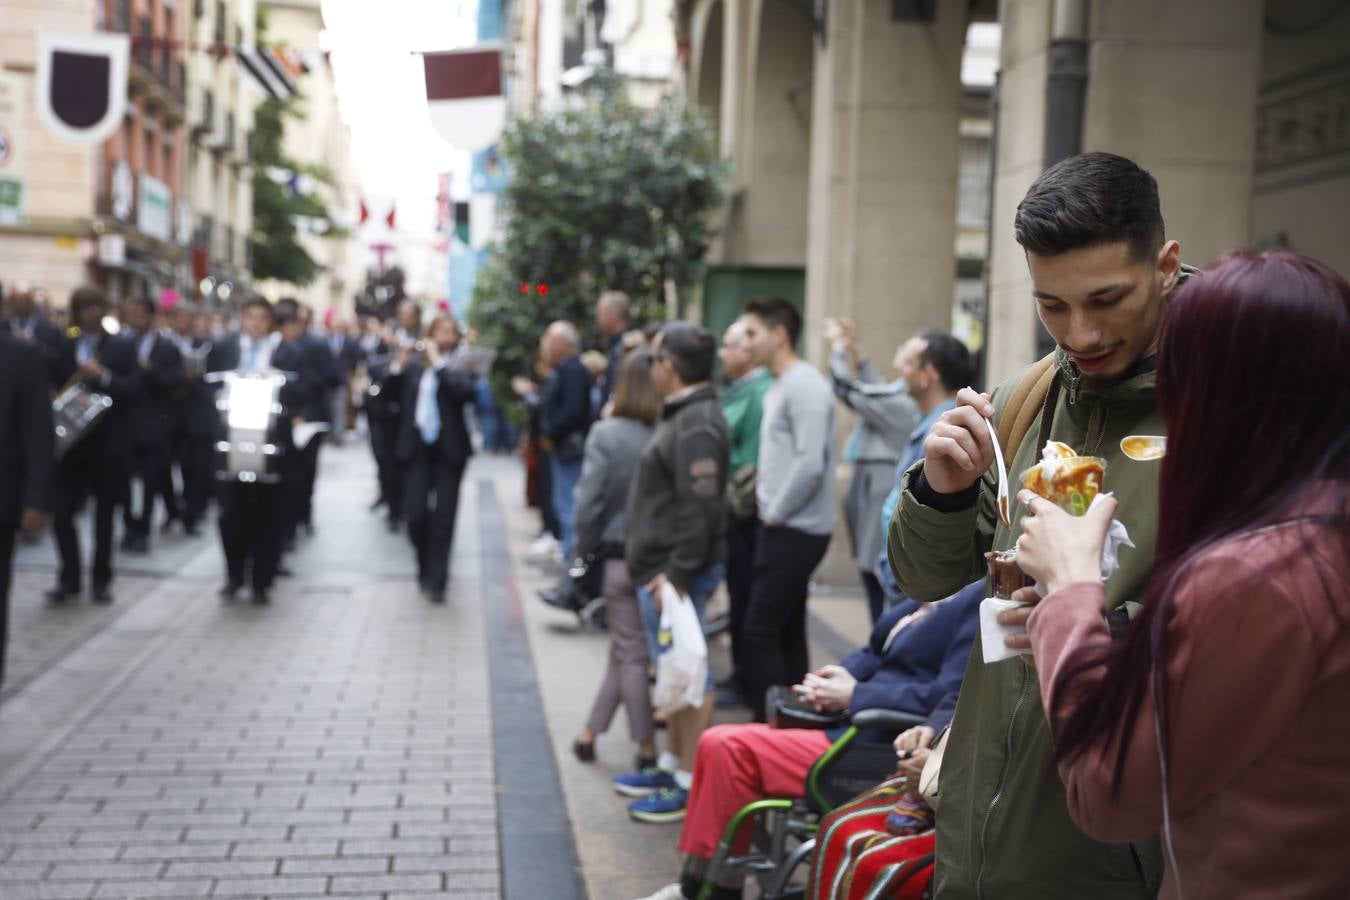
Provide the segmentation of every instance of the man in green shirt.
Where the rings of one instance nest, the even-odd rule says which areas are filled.
[[[744,324],[738,318],[724,333],[718,356],[730,384],[722,400],[722,407],[731,435],[730,479],[727,492],[728,519],[726,567],[726,581],[730,602],[729,629],[732,647],[733,672],[728,680],[719,685],[719,705],[743,705],[746,687],[738,653],[742,645],[740,634],[754,579],[753,568],[758,520],[756,512],[755,471],[759,449],[763,397],[774,381],[766,367],[755,365],[746,342]]]

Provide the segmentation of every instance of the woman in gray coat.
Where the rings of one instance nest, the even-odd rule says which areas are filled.
[[[654,730],[648,680],[649,656],[636,594],[624,560],[624,511],[638,461],[661,411],[663,401],[651,378],[652,354],[646,349],[631,351],[623,360],[612,396],[612,413],[592,427],[586,439],[580,478],[575,493],[575,557],[592,555],[604,565],[602,588],[610,641],[608,666],[587,722],[573,743],[574,755],[584,763],[595,760],[595,736],[606,731],[621,703],[626,709],[631,739],[638,744],[638,770],[655,764]]]

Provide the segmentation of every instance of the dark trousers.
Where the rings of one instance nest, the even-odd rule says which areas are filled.
[[[315,435],[303,451],[297,451],[300,482],[297,488],[297,519],[300,524],[311,525],[313,520],[313,495],[317,477],[319,452],[323,442],[322,435]]]
[[[746,523],[728,526],[727,533],[726,583],[730,602],[729,623],[732,663],[732,679],[744,693],[748,690],[747,669],[742,658],[744,653],[744,622],[749,605],[755,577],[755,549],[759,524],[756,519]]]
[[[230,481],[222,484],[219,494],[220,504],[219,530],[226,562],[228,581],[234,585],[250,584],[254,591],[268,591],[271,587],[281,555],[284,526],[281,518],[284,506],[284,484],[248,483]]]
[[[114,516],[117,505],[122,501],[127,489],[127,466],[120,459],[97,456],[90,451],[103,449],[95,446],[80,446],[58,464],[53,513],[53,528],[60,560],[59,584],[66,592],[77,593],[81,590],[81,556],[74,518],[86,498],[92,496],[94,500],[95,547],[92,574],[93,587],[97,590],[110,586],[113,576],[112,567]]]
[[[9,614],[9,595],[12,573],[13,553],[16,529],[11,526],[0,526],[0,684],[3,684],[7,646],[7,629]]]
[[[126,503],[123,512],[124,524],[128,537],[148,538],[153,520],[156,498],[163,495],[166,507],[172,511],[173,505],[172,494],[164,495],[164,489],[170,478],[168,446],[160,441],[138,445],[134,451],[131,478],[127,483]],[[138,499],[131,487],[131,481],[139,482],[142,488]]]
[[[171,452],[172,463],[178,469],[182,487],[181,495],[175,495],[171,470],[166,470],[165,483],[163,494],[170,517],[179,519],[187,526],[195,526],[205,515],[211,493],[212,481],[212,441],[209,435],[193,435],[183,430],[174,434]]]
[[[397,421],[377,416],[368,418],[372,453],[376,461],[381,499],[385,502],[391,520],[397,521],[402,519],[403,509],[402,471],[395,457],[395,445],[397,430]]]
[[[438,445],[429,445],[418,439],[413,457],[406,466],[404,507],[408,534],[417,555],[419,582],[423,588],[434,593],[443,593],[448,583],[450,554],[453,542],[460,485],[464,470],[464,463],[445,459]]]
[[[553,466],[551,454],[540,450],[537,475],[539,495],[539,507],[544,530],[555,538],[561,540],[562,533],[561,524],[556,513],[553,497]]]
[[[781,526],[760,526],[755,553],[755,578],[743,627],[743,661],[750,701],[756,722],[765,722],[764,698],[771,686],[797,683],[808,670],[809,661],[807,641],[806,609],[810,576],[823,558],[830,542],[830,535],[814,535]]]

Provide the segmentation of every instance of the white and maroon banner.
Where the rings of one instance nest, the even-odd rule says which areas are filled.
[[[432,123],[441,136],[459,148],[470,151],[482,150],[498,140],[505,122],[506,105],[502,92],[501,48],[494,45],[463,50],[423,54],[428,107]]]
[[[90,34],[57,32],[38,29],[37,106],[40,120],[56,137],[85,144],[99,144],[121,127],[126,106],[128,85],[129,37],[124,34]]]

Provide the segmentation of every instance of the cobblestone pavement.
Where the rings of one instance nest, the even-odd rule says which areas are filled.
[[[463,492],[451,595],[445,606],[429,605],[415,593],[409,547],[364,509],[374,484],[364,447],[326,451],[318,499],[319,531],[290,560],[297,576],[281,581],[269,608],[216,599],[221,562],[215,537],[166,539],[149,557],[123,558],[114,607],[46,609],[39,594],[51,581],[50,547],[23,548],[14,599],[13,662],[0,715],[0,898],[414,896],[498,897],[501,885],[487,646],[480,583],[479,493],[470,473]]]

